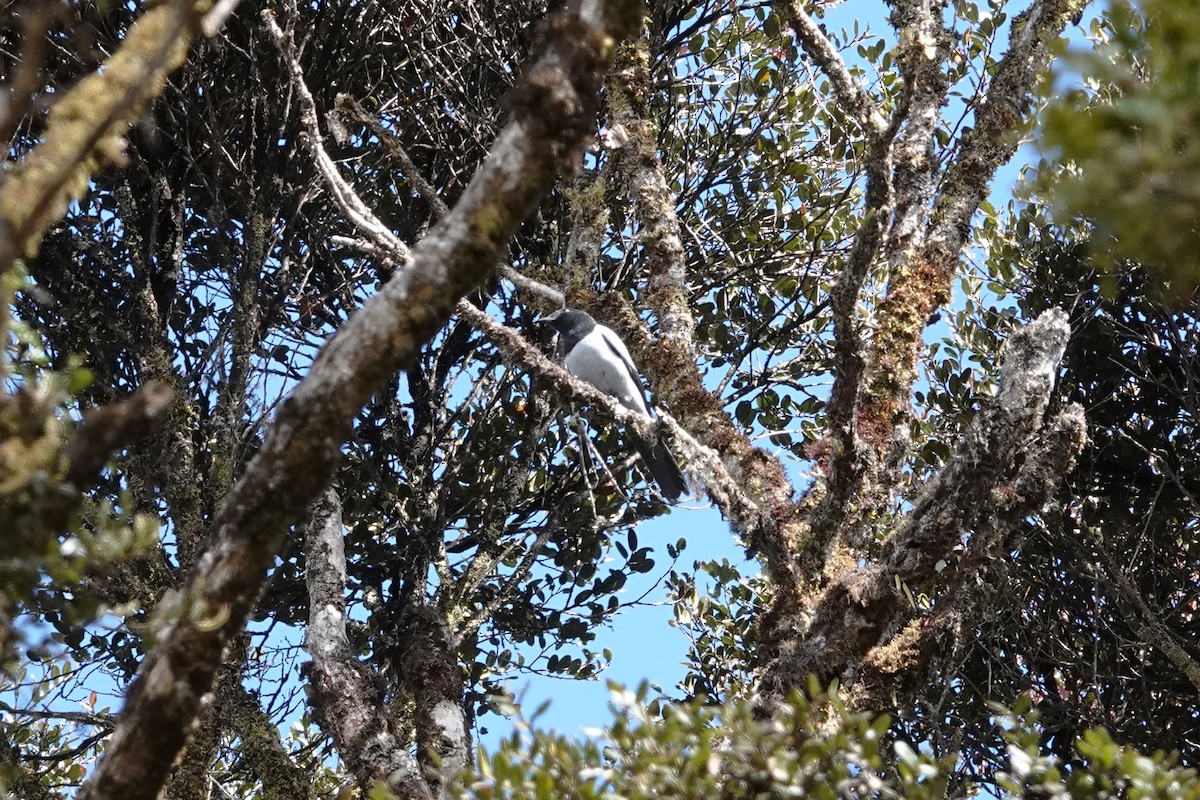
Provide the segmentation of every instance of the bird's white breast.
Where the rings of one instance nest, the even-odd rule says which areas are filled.
[[[650,415],[642,398],[637,376],[631,375],[623,359],[613,349],[605,338],[602,326],[598,326],[577,343],[566,356],[564,363],[570,373],[615,398],[623,405],[646,416]]]

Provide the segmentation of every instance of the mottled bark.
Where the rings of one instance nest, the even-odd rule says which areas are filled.
[[[455,637],[446,619],[438,609],[427,605],[415,604],[403,610],[398,630],[399,656],[397,662],[403,683],[413,698],[418,756],[432,796],[447,797],[447,786],[470,762],[470,739],[463,708],[463,676],[455,646]]]
[[[217,700],[224,728],[238,737],[240,755],[262,786],[264,800],[301,800],[315,796],[315,789],[309,772],[297,764],[281,743],[278,729],[264,711],[257,698],[249,694],[241,685],[229,685],[226,693]]]
[[[310,609],[305,645],[313,661],[309,678],[315,715],[324,730],[332,736],[339,753],[365,793],[380,783],[402,798],[425,797],[432,795],[414,758],[407,752],[407,743],[395,728],[383,696],[382,685],[364,664],[360,663],[347,635],[345,609],[346,562],[340,498],[334,490],[328,490],[313,506],[303,528],[307,567],[306,576]]]
[[[183,63],[190,45],[212,4],[206,0],[173,0],[146,12],[130,29],[122,45],[100,69],[82,81],[55,104],[48,118],[45,139],[4,176],[0,191],[0,270],[7,271],[14,257],[35,253],[46,230],[64,214],[69,203],[86,192],[90,178],[108,163],[121,163],[125,134],[149,103],[160,94],[170,73]]]
[[[1052,499],[1083,447],[1085,434],[1082,410],[1074,405],[1055,417],[1027,454],[1011,486],[992,495],[999,499],[997,513],[982,518],[958,561],[945,559],[937,577],[939,601],[930,614],[918,615],[910,606],[903,609],[883,640],[850,669],[855,677],[846,701],[853,708],[873,713],[906,706],[932,684],[953,671],[949,666],[975,637],[981,621],[1014,599],[1004,590],[1012,584],[1010,553],[1021,546],[1019,537],[1023,521]]]
[[[210,686],[227,641],[240,631],[262,585],[266,570],[290,527],[329,481],[355,414],[398,367],[411,361],[417,349],[449,319],[458,298],[487,277],[508,241],[562,169],[574,163],[594,118],[597,91],[615,40],[636,29],[640,4],[588,2],[546,25],[542,54],[527,68],[511,105],[512,118],[452,212],[412,251],[412,262],[364,305],[327,344],[304,379],[282,405],[259,452],[226,497],[211,523],[208,550],[200,557],[184,590],[164,601],[157,614],[157,645],[146,657],[129,692],[120,724],[97,770],[81,792],[81,797],[151,798],[157,794]]]
[[[863,568],[848,571],[821,594],[807,626],[794,619],[779,619],[772,632],[773,651],[759,689],[767,699],[779,699],[814,673],[822,683],[842,675],[903,624],[911,610],[898,584],[933,581],[941,564],[953,562],[953,549],[964,534],[990,539],[1003,535],[1024,517],[1039,511],[1073,462],[1085,440],[1082,410],[1074,405],[1047,422],[1043,418],[1069,332],[1065,314],[1053,309],[1013,335],[1006,347],[999,394],[970,426],[941,473],[925,487],[910,512],[902,518],[879,559]]]
[[[778,696],[803,683],[809,670],[825,678],[846,673],[903,620],[895,581],[928,579],[927,570],[947,553],[945,520],[931,527],[921,504],[890,536],[881,558],[862,569],[856,555],[870,544],[867,521],[889,506],[908,448],[908,415],[922,333],[933,310],[946,302],[971,220],[997,167],[1014,154],[1016,128],[1024,122],[1036,76],[1046,63],[1046,50],[1083,2],[1036,1],[1019,23],[978,113],[976,132],[968,133],[940,181],[933,147],[939,112],[949,90],[944,66],[948,40],[942,19],[942,1],[910,0],[894,4],[891,20],[900,40],[896,57],[905,83],[905,101],[890,124],[884,127],[816,26],[799,8],[783,6],[803,47],[831,80],[833,90],[851,116],[871,134],[866,162],[868,205],[847,266],[831,299],[835,318],[835,370],[829,410],[829,447],[799,514],[804,535],[790,554],[802,575],[813,577],[818,568],[829,589],[797,598],[779,591],[761,622],[765,640],[779,644],[764,674],[764,694]],[[857,309],[858,289],[876,257],[884,259],[889,269],[888,291],[875,311],[876,326],[869,340],[864,340]],[[949,470],[921,495],[928,504],[955,479]],[[1072,442],[1082,437],[1082,421],[1070,421],[1064,436]],[[994,465],[1001,475],[1015,465],[1006,460]],[[1040,506],[1035,492],[1024,503],[1034,510]],[[1002,518],[1010,506],[999,500],[995,513]],[[803,623],[799,607],[810,608],[809,623]]]
[[[688,470],[719,508],[752,551],[764,554],[771,578],[782,595],[796,596],[800,586],[792,554],[801,534],[792,498],[793,490],[779,459],[754,445],[722,409],[720,400],[703,386],[695,355],[695,328],[679,219],[658,153],[656,127],[650,116],[651,79],[647,44],[644,39],[622,50],[608,86],[609,117],[619,146],[613,148],[614,170],[633,203],[646,265],[649,290],[645,300],[658,317],[658,340],[652,344],[636,315],[610,297],[596,300],[594,306],[609,306],[600,312],[632,346],[660,401],[678,417],[678,426],[668,425],[689,462]]]
[[[1017,149],[1017,130],[1026,121],[1036,80],[1047,61],[1049,46],[1060,36],[1068,21],[1086,5],[1085,0],[1038,0],[1014,22],[1009,49],[997,65],[996,76],[976,114],[976,127],[964,134],[958,152],[940,180],[937,196],[933,199],[930,145],[935,118],[944,96],[944,76],[930,64],[913,69],[909,115],[915,115],[898,146],[896,175],[897,209],[888,251],[891,268],[888,293],[877,310],[879,325],[872,342],[864,398],[858,413],[864,438],[881,458],[906,449],[910,398],[923,331],[933,310],[946,302],[972,218],[985,196],[996,169],[1010,159]],[[911,58],[923,62],[922,45],[942,29],[940,21],[928,20],[914,25]],[[894,454],[885,471],[871,479],[885,487],[893,482],[898,462]],[[906,3],[902,8],[910,15],[918,6]],[[919,136],[908,133],[919,122]],[[928,44],[941,45],[936,37]]]
[[[860,439],[858,412],[866,363],[866,339],[858,310],[862,289],[881,252],[891,227],[894,209],[894,141],[907,109],[897,109],[890,122],[884,118],[876,103],[852,75],[824,31],[796,0],[778,2],[775,9],[787,20],[806,53],[828,78],[841,110],[862,129],[867,144],[863,167],[866,177],[865,206],[853,246],[830,296],[834,339],[834,379],[827,410],[827,429],[831,442],[820,462],[815,482],[802,499],[800,517],[807,527],[797,542],[799,570],[810,582],[826,562],[829,550],[846,521],[852,497],[861,486],[864,475],[875,462],[874,454]],[[775,608],[773,614],[793,614],[793,608]],[[790,602],[792,598],[779,597],[779,602]]]

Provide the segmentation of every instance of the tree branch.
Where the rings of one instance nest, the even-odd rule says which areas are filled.
[[[144,13],[130,28],[118,50],[96,71],[79,82],[50,111],[43,140],[6,174],[0,188],[0,245],[0,272],[7,271],[14,257],[36,253],[44,232],[65,213],[69,203],[86,192],[91,177],[107,164],[123,162],[124,135],[152,100],[160,94],[170,73],[182,64],[201,21],[211,5],[203,0],[171,0]],[[231,12],[236,0],[225,3]]]
[[[342,94],[337,97],[336,106],[338,113],[356,120],[370,130],[380,141],[393,159],[398,162],[404,174],[430,205],[436,220],[449,213],[449,208],[431,184],[422,175],[397,136],[385,127],[376,116],[369,113],[352,97]],[[501,275],[523,291],[538,295],[548,300],[557,308],[565,305],[565,296],[561,291],[526,276],[507,264],[501,263],[497,268]],[[353,205],[365,206],[355,195]]]
[[[776,630],[778,649],[765,670],[760,691],[766,698],[781,699],[793,686],[802,686],[807,675],[813,672],[823,684],[864,657],[886,632],[897,628],[908,611],[897,583],[927,581],[936,577],[938,561],[951,561],[953,548],[964,531],[987,538],[1012,528],[1024,516],[1039,511],[1086,441],[1082,410],[1073,405],[1047,424],[1042,419],[1069,333],[1066,315],[1053,309],[1011,336],[1001,369],[1001,391],[967,430],[941,474],[927,485],[875,564],[846,573],[821,595],[807,629]]]
[[[775,5],[775,11],[788,22],[805,52],[829,79],[840,110],[860,125],[870,140],[882,136],[889,124],[874,100],[851,73],[821,26],[811,17],[798,0],[779,0]]]
[[[1123,598],[1134,607],[1145,623],[1139,635],[1146,644],[1158,650],[1178,669],[1183,673],[1200,694],[1200,664],[1185,648],[1178,637],[1162,621],[1159,614],[1152,609],[1134,583],[1115,561],[1105,545],[1102,536],[1088,528],[1092,538],[1092,544],[1105,570]]]
[[[338,751],[365,794],[379,783],[403,798],[425,798],[431,795],[414,758],[408,753],[406,743],[395,731],[380,689],[349,643],[346,628],[345,603],[346,565],[341,506],[337,493],[330,488],[312,507],[309,518],[303,525],[306,560],[306,578],[310,610],[305,642],[312,661],[310,680],[315,715],[324,730],[332,736]]]
[[[1078,17],[1091,0],[1036,0],[1031,6],[1012,21],[1009,48],[996,67],[995,77],[983,101],[976,110],[974,127],[964,132],[958,155],[948,169],[931,217],[928,238],[930,247],[929,260],[942,265],[943,274],[957,266],[959,252],[969,233],[971,219],[985,197],[996,169],[1010,160],[1018,148],[1019,140],[1015,134],[1028,117],[1031,104],[1030,94],[1040,77],[1047,62],[1050,44],[1059,37],[1069,21]]]
[[[65,478],[78,487],[84,488],[92,485],[107,462],[118,450],[141,438],[160,422],[174,398],[174,392],[164,384],[150,380],[128,398],[120,402],[87,411],[75,437],[65,451],[69,464]]]
[[[266,570],[289,528],[327,484],[338,462],[354,416],[397,368],[409,362],[454,312],[456,300],[491,274],[507,243],[553,182],[560,169],[574,163],[594,120],[597,93],[614,41],[634,31],[642,9],[632,0],[586,0],[575,11],[557,15],[546,27],[543,53],[526,71],[511,105],[512,117],[452,212],[412,250],[412,262],[361,308],[324,347],[308,374],[281,406],[261,448],[213,517],[208,549],[195,565],[186,588],[166,599],[157,612],[157,645],[145,658],[127,696],[127,705],[103,760],[80,794],[82,799],[155,797],[199,710],[227,642],[242,627],[262,585]]]
[[[341,175],[325,148],[319,125],[318,114],[314,99],[307,85],[295,51],[295,46],[290,28],[286,33],[277,24],[273,14],[263,14],[264,23],[278,46],[291,75],[291,83],[300,98],[300,113],[306,132],[304,139],[322,176],[336,203],[352,224],[387,254],[389,260],[406,264],[411,258],[409,248],[379,219],[348,182]]]
[[[648,109],[653,89],[644,39],[618,56],[618,66],[608,84],[613,128],[625,132],[624,143],[618,148],[613,161],[633,200],[649,272],[647,302],[659,318],[659,340],[651,347],[640,348],[639,359],[658,395],[682,422],[663,416],[669,439],[689,461],[689,472],[701,479],[709,495],[751,550],[762,553],[780,596],[796,597],[800,589],[793,556],[802,533],[798,528],[792,486],[778,458],[757,447],[731,421],[717,398],[704,387],[695,358],[695,331],[685,257],[677,212],[657,150],[657,134]],[[641,324],[630,312],[626,314],[630,327]],[[719,459],[710,447],[720,451]],[[627,342],[639,337],[625,336]]]
[[[878,309],[879,327],[873,339],[867,388],[860,418],[868,429],[864,434],[880,454],[904,452],[896,427],[907,422],[922,333],[933,310],[946,301],[970,225],[996,169],[1013,155],[1017,145],[1016,132],[1027,116],[1028,99],[1041,68],[1045,65],[1049,43],[1060,35],[1068,20],[1082,10],[1087,0],[1037,0],[1013,25],[1009,50],[999,62],[994,83],[976,113],[976,129],[964,134],[957,156],[949,167],[931,214],[927,211],[932,189],[927,177],[907,178],[898,169],[895,181],[898,197],[890,253],[893,270],[889,280],[888,293]],[[918,95],[910,102],[920,117],[935,118],[944,91],[933,106]],[[931,158],[927,147],[934,128],[929,127],[912,145],[921,145],[923,155],[903,158],[897,153],[897,163]],[[918,48],[926,35],[919,26],[912,47]],[[888,476],[881,476],[883,485],[889,484]]]
[[[1021,544],[1015,539],[1023,521],[1040,510],[1052,498],[1064,476],[1072,469],[1074,459],[1082,450],[1085,438],[1082,408],[1070,406],[1053,419],[1029,451],[1014,480],[991,495],[999,500],[998,513],[981,519],[958,562],[947,558],[945,570],[939,575],[939,601],[930,616],[915,616],[910,605],[902,605],[889,631],[903,628],[868,651],[853,670],[858,674],[846,702],[857,710],[874,713],[905,706],[944,671],[949,660],[955,658],[969,638],[973,637],[982,615],[998,613],[1010,599],[999,588],[1005,586],[1010,566],[1009,553]]]
[[[229,686],[221,708],[224,727],[238,736],[240,753],[262,785],[264,800],[303,800],[316,797],[310,774],[296,763],[281,742],[279,732],[256,698],[239,683]]]

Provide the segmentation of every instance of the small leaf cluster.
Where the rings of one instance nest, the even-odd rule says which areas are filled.
[[[494,754],[480,753],[479,774],[454,788],[455,798],[579,798],[583,800],[640,800],[644,798],[702,798],[869,797],[929,800],[944,797],[957,757],[934,758],[925,747],[889,738],[890,717],[874,718],[848,710],[835,695],[811,683],[807,693],[797,692],[769,714],[752,701],[740,700],[714,707],[695,702],[677,704],[650,696],[646,685],[632,691],[611,685],[615,721],[605,732],[593,731],[581,741],[553,732],[538,731],[524,720]],[[1148,757],[1119,745],[1102,729],[1088,730],[1076,744],[1078,756],[1069,770],[1042,748],[1039,715],[1025,695],[1012,711],[996,705],[996,721],[1007,744],[1008,765],[997,783],[1006,796],[1093,800],[1112,798],[1200,798],[1200,783],[1194,770],[1179,767],[1174,758],[1160,754]]]
[[[698,703],[672,704],[661,698],[651,699],[645,684],[635,692],[612,686],[615,721],[602,736],[576,741],[559,734],[535,731],[525,724],[493,754],[480,756],[480,776],[457,790],[459,797],[673,798],[739,798],[877,796],[928,798],[943,796],[945,768],[928,754],[907,751],[893,768],[885,741],[890,720],[851,713],[833,696],[812,686],[808,694],[797,693],[767,716],[750,701],[737,701],[714,707]]]

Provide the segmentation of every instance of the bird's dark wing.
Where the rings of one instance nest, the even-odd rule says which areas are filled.
[[[664,497],[673,504],[687,491],[686,482],[676,459],[664,443],[639,441],[636,445],[644,463]]]

